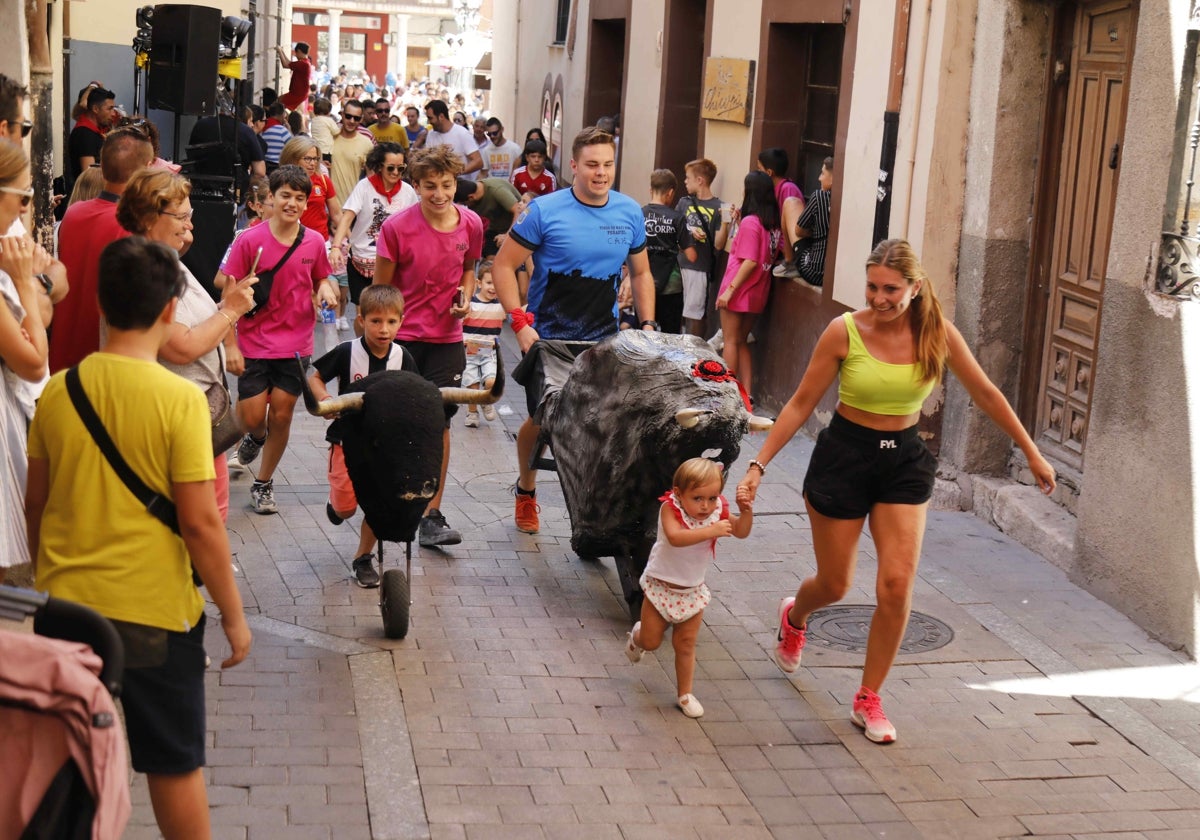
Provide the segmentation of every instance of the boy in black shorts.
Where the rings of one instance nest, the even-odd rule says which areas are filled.
[[[408,170],[421,202],[389,217],[379,232],[374,285],[395,285],[406,302],[406,319],[397,337],[412,354],[425,378],[439,387],[459,387],[466,362],[462,328],[476,284],[475,267],[482,253],[483,227],[480,217],[471,210],[452,203],[463,161],[450,146],[438,146],[413,154]],[[419,526],[418,541],[424,548],[460,544],[462,536],[448,525],[440,510],[450,455],[450,421],[458,406],[448,403],[439,486]]]
[[[238,416],[246,433],[234,457],[237,464],[248,467],[263,452],[262,462],[251,490],[254,512],[265,515],[278,512],[273,495],[273,474],[287,445],[296,400],[302,391],[303,380],[294,357],[299,352],[306,363],[313,352],[315,317],[311,298],[315,290],[319,303],[337,306],[338,288],[329,278],[332,272],[321,233],[303,228],[299,221],[312,188],[310,179],[300,166],[280,166],[269,177],[275,207],[269,222],[248,229],[235,240],[220,270],[227,283],[257,272],[256,302],[262,301],[261,307],[241,318],[237,326],[238,354],[230,353],[231,365],[244,361],[244,370],[238,379]]]

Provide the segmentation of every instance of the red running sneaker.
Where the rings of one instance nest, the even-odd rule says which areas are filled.
[[[777,635],[778,642],[774,651],[774,659],[779,667],[786,673],[794,673],[800,665],[802,651],[805,644],[807,624],[800,628],[796,628],[791,624],[788,615],[795,601],[795,597],[788,597],[781,601],[779,609],[779,627]]]
[[[881,707],[881,699],[877,694],[864,686],[860,688],[853,701],[851,718],[852,722],[862,728],[867,738],[876,743],[886,744],[894,742],[897,736],[895,728],[889,721]]]
[[[536,503],[536,496],[515,493],[515,523],[518,530],[530,534],[536,534],[539,529],[539,516],[540,506]]]

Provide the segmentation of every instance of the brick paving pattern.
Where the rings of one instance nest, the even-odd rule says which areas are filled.
[[[956,638],[941,650],[899,657],[882,696],[900,739],[886,748],[869,743],[848,719],[862,657],[809,644],[800,670],[789,679],[771,661],[777,599],[794,588],[814,562],[799,490],[811,443],[799,437],[776,459],[763,485],[751,539],[722,541],[708,581],[714,595],[699,638],[695,692],[707,713],[692,721],[676,710],[670,644],[631,666],[622,651],[629,624],[611,561],[581,563],[569,549],[569,522],[553,475],[541,476],[542,533],[531,537],[511,526],[516,431],[524,409],[519,388],[512,387],[499,421],[471,430],[456,417],[445,514],[465,542],[444,552],[414,551],[410,632],[405,640],[384,639],[376,592],[354,587],[349,568],[359,517],[335,529],[325,519],[323,421],[300,415],[276,481],[279,516],[257,517],[247,509],[249,478],[235,472],[230,520],[242,589],[256,634],[251,659],[236,669],[209,673],[209,783],[217,838],[623,838],[891,838],[1141,838],[1193,840],[1200,835],[1200,710],[1192,669],[1189,698],[1133,690],[1145,668],[1189,669],[1184,657],[1154,642],[1128,620],[1067,581],[1060,571],[967,514],[932,512],[913,607],[949,623]],[[1098,669],[1128,669],[1115,696],[1055,696],[1057,678]],[[875,570],[872,542],[864,536],[856,584],[846,603],[871,604]],[[138,781],[130,837],[156,836],[143,782]],[[403,548],[387,545],[388,568],[403,567]],[[749,441],[732,475],[738,477],[758,443]],[[220,631],[209,630],[212,659],[221,659]],[[381,659],[383,680],[367,675]]]

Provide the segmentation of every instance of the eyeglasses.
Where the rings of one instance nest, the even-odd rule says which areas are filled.
[[[302,162],[316,163],[320,160],[320,156],[305,156],[301,158]]]
[[[362,117],[361,115],[342,114],[343,121],[361,121]]]
[[[160,215],[168,216],[184,222],[190,221],[193,218],[194,210],[190,210],[185,213],[170,212],[164,210],[159,212]]]
[[[501,130],[492,130],[490,131],[485,131],[486,136],[495,138],[501,134]]]
[[[30,133],[33,127],[33,123],[29,120],[24,120],[21,125],[21,137],[23,138],[27,137]]]
[[[402,164],[398,165],[384,165],[383,169],[389,172],[396,173],[401,173],[405,171],[407,165]]]
[[[34,195],[34,191],[32,187],[27,189],[22,189],[4,186],[6,187],[0,187],[0,192],[20,196],[22,201],[20,203],[22,208],[28,207],[31,202]]]

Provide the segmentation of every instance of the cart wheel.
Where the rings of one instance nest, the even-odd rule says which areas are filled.
[[[386,638],[392,639],[404,639],[408,631],[410,598],[409,582],[404,573],[397,568],[385,572],[382,579],[380,605]]]

